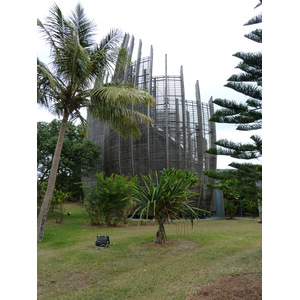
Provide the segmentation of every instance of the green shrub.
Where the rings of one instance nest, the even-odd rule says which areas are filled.
[[[71,197],[71,193],[70,192],[64,193],[63,191],[54,189],[54,190],[50,206],[50,210],[53,214],[57,223],[62,223],[64,217],[65,211],[65,201],[69,199]]]
[[[229,218],[230,219],[234,219],[235,216],[237,211],[238,205],[238,203],[234,200],[236,199],[232,200],[233,199],[229,200],[225,198],[224,201],[225,212],[226,214]]]
[[[56,223],[62,223],[64,217],[65,207],[65,201],[69,199],[71,197],[72,193],[54,189],[54,190],[49,210],[53,215],[56,221]],[[37,181],[37,202],[38,214],[43,201],[43,199],[47,189],[47,182],[43,182]]]
[[[126,222],[127,218],[131,211],[129,197],[132,191],[133,182],[137,179],[129,176],[119,175],[113,173],[110,177],[106,177],[104,172],[96,174],[96,186],[91,188],[85,200],[86,211],[89,219],[92,225],[96,225],[105,224],[109,226],[114,226],[121,221]]]
[[[136,207],[135,213],[141,218],[146,217],[148,220],[149,215],[153,216],[157,219],[159,226],[156,236],[155,243],[161,244],[165,242],[166,236],[164,225],[166,223],[170,220],[190,220],[193,226],[193,219],[198,217],[197,211],[204,211],[194,207],[193,208],[190,198],[197,196],[198,193],[191,191],[190,187],[197,185],[199,181],[197,175],[187,171],[173,168],[171,169],[163,169],[160,173],[160,177],[157,172],[146,175],[141,175],[143,183],[142,185],[137,183],[134,187],[134,190],[132,200]]]
[[[247,197],[246,197],[241,200],[241,204],[243,211],[246,216],[255,217],[257,217],[258,213],[258,204],[259,204],[257,200],[253,197],[252,199]]]
[[[43,184],[41,181],[37,180],[37,215],[38,217],[39,213],[43,200],[46,190],[47,185],[44,181]]]

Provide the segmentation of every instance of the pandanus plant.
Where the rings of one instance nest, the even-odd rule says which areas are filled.
[[[139,218],[144,218],[148,219],[151,215],[157,220],[159,227],[156,234],[155,243],[161,244],[166,241],[165,223],[171,220],[181,220],[190,221],[193,227],[193,220],[198,218],[197,212],[204,211],[192,206],[190,198],[197,196],[198,192],[191,191],[191,187],[197,185],[199,181],[197,175],[189,171],[184,171],[173,168],[171,169],[163,169],[160,173],[160,177],[156,170],[154,173],[146,175],[141,175],[141,184],[137,183],[133,189],[132,201],[136,204],[136,209],[133,214],[133,216],[139,216]]]

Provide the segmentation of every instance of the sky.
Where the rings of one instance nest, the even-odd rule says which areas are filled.
[[[185,93],[186,99],[195,101],[195,82],[199,81],[201,97],[202,102],[207,102],[211,98],[225,98],[230,100],[245,101],[247,97],[223,86],[231,75],[240,72],[236,67],[240,60],[231,55],[239,51],[254,52],[261,50],[261,45],[247,39],[243,36],[253,30],[255,26],[243,26],[249,19],[263,11],[261,7],[254,9],[259,0],[242,1],[238,0],[182,1],[157,1],[145,2],[133,0],[125,1],[119,0],[113,1],[113,8],[110,1],[100,1],[82,0],[81,3],[85,10],[87,16],[97,24],[97,30],[98,34],[96,40],[100,41],[112,28],[118,29],[135,37],[135,45],[133,59],[135,59],[139,40],[142,39],[142,56],[150,56],[150,47],[153,46],[153,76],[163,75],[165,71],[165,54],[167,54],[168,68],[168,75],[179,75],[180,67],[183,66]],[[217,139],[226,138],[235,142],[252,142],[249,138],[253,133],[235,131],[235,125],[217,125]],[[44,62],[48,61],[49,51],[41,35],[37,34],[37,56]],[[37,17],[43,22],[53,2],[48,0],[36,2]],[[69,15],[79,1],[75,0],[59,0],[55,2],[60,8],[65,16]],[[37,121],[51,121],[54,117],[44,109],[38,108],[37,113]],[[217,168],[228,168],[228,164],[236,160],[226,156],[218,156]]]

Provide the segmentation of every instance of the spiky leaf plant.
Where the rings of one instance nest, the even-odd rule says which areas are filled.
[[[193,226],[193,219],[198,219],[197,211],[201,210],[193,206],[190,199],[198,194],[198,193],[191,191],[191,187],[198,184],[198,177],[194,174],[188,171],[184,171],[173,168],[174,169],[163,169],[159,174],[155,171],[154,173],[146,175],[141,175],[142,184],[137,183],[132,190],[134,190],[132,199],[137,207],[133,215],[148,219],[151,215],[158,221],[159,227],[156,234],[155,243],[161,244],[165,242],[166,238],[166,234],[164,224],[170,220],[181,220],[190,221]]]

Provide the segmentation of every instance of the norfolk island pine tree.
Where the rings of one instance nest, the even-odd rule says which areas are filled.
[[[225,99],[215,99],[214,103],[222,107],[222,109],[216,111],[210,120],[217,123],[236,124],[236,130],[245,131],[257,130],[262,128],[262,52],[252,53],[237,52],[234,56],[242,60],[237,67],[244,72],[237,75],[232,75],[225,86],[245,95],[250,97],[245,104]],[[207,176],[220,180],[229,180],[233,178],[237,179],[247,192],[251,192],[254,197],[261,199],[261,184],[256,184],[262,181],[262,164],[232,162],[229,166],[233,167],[235,170],[227,170],[219,172],[211,171],[206,172]],[[250,160],[262,157],[262,138],[257,135],[251,135],[252,143],[235,143],[226,139],[217,140],[216,146],[206,151],[207,153],[218,155],[227,155],[234,158]],[[258,43],[262,43],[262,30],[258,28],[245,35],[246,38]],[[245,26],[262,23],[262,16],[261,14],[254,17],[245,24]],[[260,0],[256,8],[262,4],[262,0]]]

